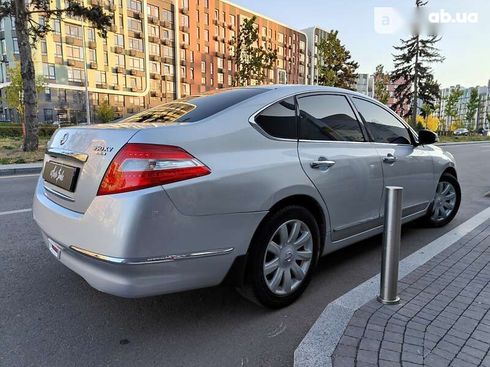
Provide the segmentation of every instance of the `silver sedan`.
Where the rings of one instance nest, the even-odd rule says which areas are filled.
[[[147,110],[116,123],[58,129],[49,143],[34,199],[34,217],[52,254],[98,290],[123,297],[141,297],[211,286],[226,282],[240,285],[267,307],[281,307],[289,304],[300,296],[308,284],[320,256],[382,232],[384,186],[403,186],[403,223],[420,218],[429,226],[442,226],[451,221],[458,211],[461,195],[453,156],[433,144],[438,137],[430,131],[415,132],[389,109],[366,96],[342,89],[312,86],[265,86],[230,89],[175,101]]]

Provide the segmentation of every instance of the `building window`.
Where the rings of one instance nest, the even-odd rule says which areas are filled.
[[[55,57],[62,57],[62,47],[61,43],[55,43]]]
[[[148,15],[153,17],[158,18],[159,16],[159,8],[157,6],[148,4],[147,7],[147,9]]]
[[[67,36],[71,36],[72,37],[81,39],[82,37],[82,30],[80,26],[78,26],[71,24],[65,24],[65,32]]]
[[[166,57],[173,58],[173,50],[172,48],[168,46],[164,46],[163,49],[163,56]]]
[[[94,49],[89,49],[88,52],[88,58],[89,62],[93,62],[96,63],[97,61],[96,54],[96,50]]]
[[[160,36],[160,32],[159,31],[160,27],[158,26],[153,25],[149,25],[148,30],[148,35],[151,36],[158,37]]]
[[[107,66],[109,65],[109,59],[108,52],[106,51],[104,51],[104,65]]]
[[[150,72],[153,73],[160,74],[160,69],[161,71],[160,64],[161,63],[156,62],[150,62]]]
[[[55,65],[53,64],[43,64],[43,74],[44,78],[49,79],[56,79],[55,69]]]
[[[81,82],[85,79],[84,77],[84,73],[82,69],[74,68],[68,68],[68,81],[71,82]]]
[[[12,38],[13,46],[13,50],[14,54],[19,54],[19,50],[17,38]]]
[[[129,45],[129,49],[138,51],[142,52],[143,50],[143,40],[129,37],[128,39]]]
[[[81,60],[82,58],[82,51],[81,47],[68,45],[65,45],[65,53],[66,57],[70,59],[74,59]]]
[[[49,108],[44,108],[44,121],[47,122],[52,122],[53,120],[53,109]]]
[[[51,89],[49,88],[45,88],[44,93],[45,99],[44,97],[45,101],[50,102],[51,100]]]
[[[61,23],[59,19],[55,19],[54,22],[54,28],[53,26],[54,33],[58,33],[57,34],[61,33]]]
[[[99,84],[106,84],[107,80],[106,77],[106,73],[102,71],[97,71],[96,74],[96,83]]]
[[[118,47],[123,47],[124,49],[124,38],[123,34],[115,34],[115,45]]]
[[[41,40],[41,54],[43,55],[47,55],[47,44],[46,40]]]
[[[118,54],[117,53],[115,60],[115,65],[121,67],[125,67],[125,59],[124,55]]]
[[[160,45],[153,43],[149,43],[149,53],[152,55],[160,56]]]
[[[163,9],[165,10],[162,10],[162,19],[165,21],[169,22],[173,22],[173,15],[172,11]]]
[[[88,28],[87,31],[87,37],[88,41],[95,41],[95,30],[92,28]]]
[[[128,18],[128,27],[130,31],[137,32],[141,32],[142,30],[142,25],[141,21],[133,18]]]
[[[181,20],[181,25],[187,27],[189,27],[189,17],[186,15],[182,15]]]
[[[141,12],[142,8],[142,4],[141,1],[135,0],[129,0],[128,3],[128,9],[129,9],[136,12]]]
[[[144,66],[143,60],[142,58],[128,57],[127,64],[128,64],[128,68],[138,70],[143,70],[144,68],[143,64]]]

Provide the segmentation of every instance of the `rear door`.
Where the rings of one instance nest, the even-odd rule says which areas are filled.
[[[356,118],[353,110],[346,96],[339,94],[310,94],[298,96],[299,124],[299,137],[298,152],[303,169],[321,194],[328,208],[333,241],[339,240],[370,229],[380,224],[379,204],[382,193],[383,181],[381,164],[376,150],[372,143],[367,141],[363,128]]]
[[[374,142],[382,163],[385,186],[403,186],[403,217],[424,210],[433,198],[435,191],[434,171],[430,148],[415,145],[407,127],[389,111],[378,105],[363,98],[353,97],[353,102]],[[380,204],[381,211],[385,210],[382,200]]]

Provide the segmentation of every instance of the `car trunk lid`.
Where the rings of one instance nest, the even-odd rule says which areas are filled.
[[[159,126],[156,124],[131,124],[117,123],[119,124],[96,125],[72,128],[63,128],[56,131],[51,140],[44,157],[43,182],[47,197],[58,204],[68,209],[81,213],[85,212],[96,195],[102,179],[113,158],[118,152],[140,129]]]

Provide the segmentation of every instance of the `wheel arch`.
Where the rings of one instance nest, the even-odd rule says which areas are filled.
[[[445,174],[449,174],[453,176],[457,179],[458,178],[456,169],[452,166],[449,166],[445,168],[441,175],[441,177]]]
[[[327,234],[327,219],[325,211],[321,204],[316,199],[311,196],[303,194],[298,194],[285,197],[276,202],[269,210],[267,215],[262,220],[257,227],[252,237],[252,242],[261,226],[272,214],[285,207],[295,205],[303,207],[312,213],[319,227],[320,235],[320,257],[323,253]],[[246,254],[236,258],[224,281],[225,284],[230,284],[240,286],[246,282],[246,270],[248,266],[248,257],[250,249],[250,245]]]

